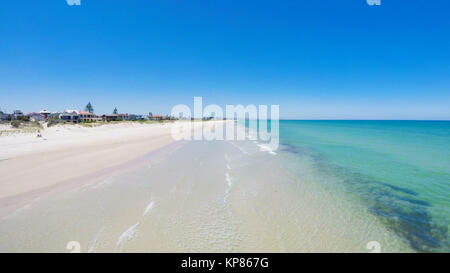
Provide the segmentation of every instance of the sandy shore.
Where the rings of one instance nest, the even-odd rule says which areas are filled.
[[[90,128],[73,125],[57,126],[48,128],[44,126],[41,139],[34,134],[22,134],[4,135],[0,137],[0,206],[6,206],[38,197],[52,190],[79,186],[97,176],[113,171],[115,167],[147,154],[169,144],[174,141],[171,135],[171,123],[150,124],[130,123],[120,123]]]

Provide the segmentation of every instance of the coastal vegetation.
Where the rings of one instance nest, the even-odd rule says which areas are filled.
[[[2,127],[0,127],[0,136],[5,135],[10,135],[20,133],[20,134],[27,133],[36,133],[40,130],[44,128],[43,127],[41,123],[37,121],[33,121],[16,119],[16,120],[9,122],[3,122],[1,123]]]

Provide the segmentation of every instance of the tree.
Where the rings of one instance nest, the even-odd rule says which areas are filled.
[[[92,113],[94,113],[94,109],[91,104],[90,102],[86,105],[85,110],[86,111]]]
[[[118,110],[119,109],[115,108],[114,107],[113,114],[118,114]]]

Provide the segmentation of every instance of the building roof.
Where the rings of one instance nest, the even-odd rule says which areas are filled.
[[[94,114],[87,111],[80,111],[78,112],[82,115],[94,115]]]
[[[64,113],[77,114],[78,116],[79,112],[80,111],[76,110],[66,109],[64,112]]]

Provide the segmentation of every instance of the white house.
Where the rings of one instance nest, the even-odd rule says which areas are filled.
[[[29,116],[31,121],[44,121],[47,119],[44,116],[39,113],[36,113],[34,112],[26,115]]]
[[[45,110],[42,110],[38,113],[41,115],[46,119],[52,114],[51,112],[44,109]]]
[[[73,110],[67,109],[61,114],[59,116],[60,119],[67,122],[78,123],[80,122],[81,118],[80,119],[80,114],[78,110]]]

